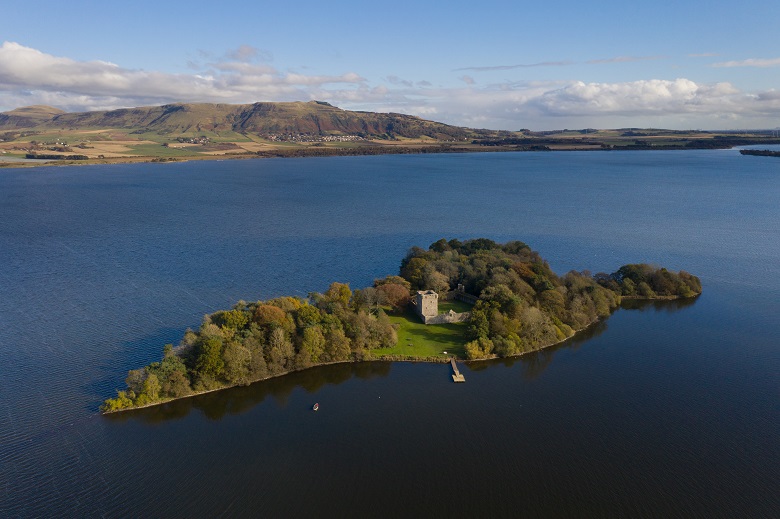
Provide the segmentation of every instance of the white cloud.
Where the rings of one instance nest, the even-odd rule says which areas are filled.
[[[626,63],[644,61],[649,61],[663,59],[663,56],[619,56],[615,57],[600,59],[596,59],[590,60],[585,63],[589,64],[599,64],[622,63]]]
[[[767,68],[780,66],[780,58],[765,59],[755,58],[752,58],[739,61],[731,61],[715,63],[711,66],[720,68],[743,67],[748,67]]]
[[[384,79],[390,83],[394,85],[401,85],[407,87],[412,87],[414,82],[407,80],[403,79],[395,75],[389,75]]]
[[[346,109],[407,113],[458,125],[504,129],[530,128],[541,129],[595,127],[654,126],[672,128],[775,127],[780,116],[780,92],[773,90],[747,92],[739,90],[729,83],[698,83],[686,78],[670,80],[654,79],[626,82],[530,81],[477,84],[471,76],[463,75],[455,86],[437,86],[426,80],[414,81],[390,75],[376,85],[355,72],[332,75],[311,75],[280,71],[265,63],[252,61],[257,56],[251,47],[231,52],[232,58],[223,58],[198,66],[193,73],[181,74],[129,69],[106,61],[81,61],[50,55],[17,43],[5,42],[0,48],[0,111],[35,104],[46,104],[72,111],[93,110],[183,102],[247,103],[261,101],[323,100]]]
[[[336,83],[358,86],[366,81],[354,72],[331,76],[282,73],[268,65],[250,63],[246,61],[220,61],[206,65],[206,69],[192,74],[175,74],[153,71],[127,69],[105,61],[78,61],[64,57],[58,57],[12,42],[4,42],[0,49],[0,104],[15,108],[2,100],[30,97],[32,91],[38,99],[59,100],[67,101],[56,105],[68,108],[92,108],[97,105],[110,105],[113,101],[120,100],[115,106],[136,106],[140,104],[175,102],[250,102],[266,100],[297,100],[308,97],[309,89]],[[253,48],[242,48],[229,54],[245,60],[257,55]]]
[[[240,46],[236,49],[227,52],[225,55],[228,60],[247,62],[254,61],[258,59],[265,61],[270,61],[272,57],[270,53],[246,44]]]
[[[542,62],[527,64],[500,65],[484,66],[473,66],[454,69],[457,71],[474,71],[478,72],[510,70],[524,68],[547,67],[554,67],[571,65],[575,63],[571,61],[551,61],[549,62]]]
[[[379,111],[399,111],[421,116],[436,114],[436,120],[458,125],[504,129],[531,128],[540,129],[598,127],[650,126],[687,129],[694,128],[775,127],[780,116],[780,92],[772,90],[758,93],[744,93],[728,83],[702,84],[681,78],[673,80],[648,80],[614,83],[588,83],[579,81],[500,83],[479,88],[472,86],[458,88],[392,89],[381,92],[359,89],[344,95],[335,95],[338,105],[351,108]]]

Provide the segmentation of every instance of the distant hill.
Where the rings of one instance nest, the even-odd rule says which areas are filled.
[[[8,112],[0,113],[0,129],[7,130],[28,129],[50,121],[59,115],[67,113],[62,110],[48,106],[39,105],[35,105],[16,109]]]
[[[365,137],[399,137],[414,138],[427,137],[439,140],[461,140],[496,133],[447,125],[404,114],[347,111],[323,102],[303,102],[258,103],[241,105],[219,104],[170,104],[161,106],[75,113],[67,113],[54,108],[39,106],[21,108],[0,114],[0,130],[41,129],[120,129],[178,135],[210,131],[216,132],[229,131],[267,136],[291,134],[296,135],[359,135]]]

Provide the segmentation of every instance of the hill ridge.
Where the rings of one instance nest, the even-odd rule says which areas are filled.
[[[478,135],[480,131],[431,121],[415,116],[397,113],[382,113],[344,110],[322,101],[260,102],[247,104],[201,103],[170,103],[158,106],[146,106],[87,112],[67,112],[50,107],[36,106],[18,108],[12,111],[0,113],[0,130],[41,129],[119,129],[156,132],[163,134],[177,134],[206,131],[229,131],[267,136],[282,135],[357,135],[369,138],[381,137],[430,138],[440,140],[462,140]]]

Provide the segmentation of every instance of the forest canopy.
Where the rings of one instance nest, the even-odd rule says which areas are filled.
[[[433,290],[445,297],[462,297],[474,304],[465,328],[467,358],[471,360],[518,355],[558,343],[598,320],[607,317],[620,304],[621,298],[661,298],[694,297],[702,292],[700,279],[684,271],[674,272],[644,264],[627,264],[610,274],[571,271],[559,277],[542,257],[523,242],[513,241],[502,244],[484,238],[463,241],[439,239],[427,249],[413,247],[402,260],[399,274],[377,279],[371,287],[353,291],[348,284],[333,282],[324,293],[311,293],[307,298],[283,297],[249,303],[241,300],[229,310],[221,310],[204,317],[198,331],[187,330],[178,346],[165,345],[162,360],[128,372],[125,389],[105,401],[101,409],[106,412],[149,405],[220,388],[244,384],[320,364],[374,359],[370,351],[394,346],[398,340],[396,331],[387,314],[404,312],[418,290]]]
[[[501,245],[485,238],[464,241],[443,239],[434,243],[426,250],[416,247],[411,249],[401,264],[401,275],[410,282],[412,289],[445,291],[457,288],[479,298],[471,313],[467,334],[470,341],[466,346],[467,357],[471,360],[515,355],[539,349],[565,339],[599,319],[607,317],[620,303],[621,297],[658,298],[693,297],[701,292],[701,284],[698,278],[683,271],[675,273],[645,264],[626,265],[611,274],[570,271],[562,276],[556,275],[542,258],[525,243],[516,240]]]

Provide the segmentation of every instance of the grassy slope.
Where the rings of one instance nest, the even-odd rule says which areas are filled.
[[[465,340],[466,323],[459,323],[436,325],[424,325],[411,308],[401,315],[389,315],[391,322],[398,325],[398,341],[395,347],[372,350],[374,356],[391,355],[414,357],[437,357],[446,358],[453,355],[460,358],[465,358]],[[440,313],[452,309],[457,312],[470,311],[470,306],[460,302],[439,304]]]

